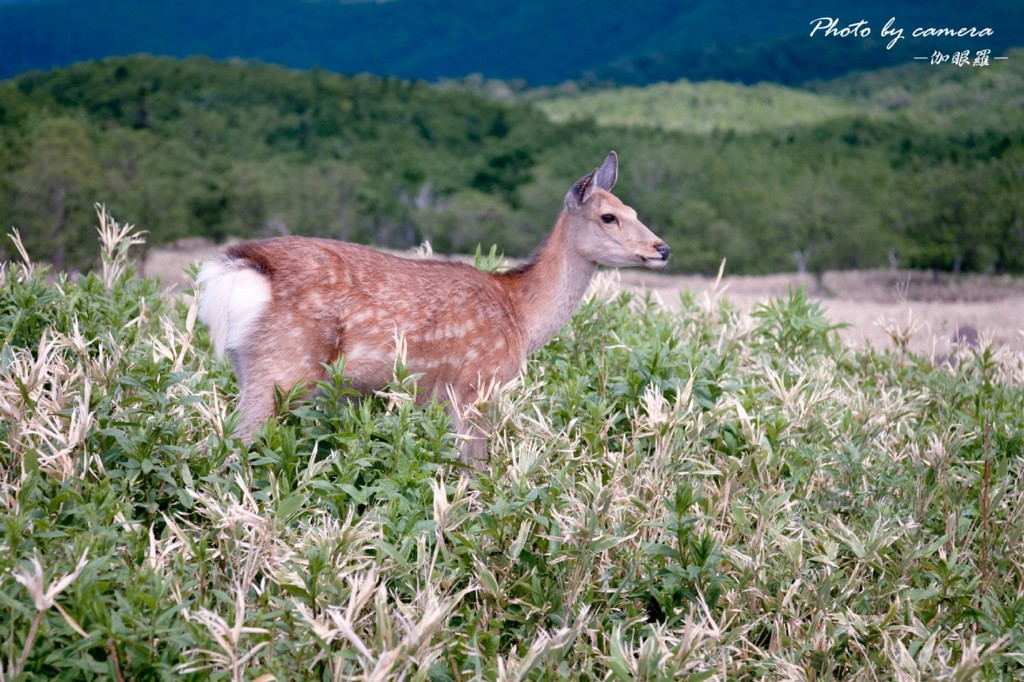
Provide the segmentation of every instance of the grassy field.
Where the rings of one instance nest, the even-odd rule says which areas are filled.
[[[1003,129],[1020,113],[1024,88],[1024,49],[1007,52],[1007,60],[985,68],[944,69],[918,63],[851,75],[807,88],[794,88],[765,83],[750,86],[723,82],[689,82],[659,83],[643,87],[626,87],[571,94],[541,93],[535,104],[555,122],[589,117],[603,126],[651,127],[697,134],[731,131],[739,133],[788,130],[850,116],[864,116],[878,120],[908,118],[923,128],[959,132],[989,128]]]
[[[802,290],[743,312],[722,297],[684,294],[675,312],[619,289],[604,276],[562,334],[532,358],[521,381],[491,399],[490,465],[478,476],[463,475],[442,407],[413,405],[414,380],[398,364],[393,386],[370,400],[352,404],[336,371],[313,403],[282,395],[283,408],[249,448],[229,437],[235,383],[225,362],[215,360],[189,299],[162,296],[156,281],[126,274],[128,240],[108,221],[103,269],[73,281],[22,265],[9,266],[0,282],[0,506],[0,679],[571,679],[1012,679],[1024,675],[1024,354],[1007,348],[966,349],[941,367],[912,352],[849,348]]]
[[[643,126],[701,134],[729,130],[744,132],[789,128],[818,123],[859,111],[863,108],[849,104],[837,97],[771,84],[761,84],[754,86],[722,82],[691,83],[686,80],[669,84],[661,83],[644,87],[622,87],[577,95],[538,100],[535,104],[554,121],[567,121],[582,117],[592,118],[598,125]]]

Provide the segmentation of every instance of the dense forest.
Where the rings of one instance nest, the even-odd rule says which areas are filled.
[[[318,70],[302,72],[262,64],[144,57],[112,58],[43,73],[37,71],[0,84],[0,216],[21,232],[32,255],[63,267],[88,268],[94,249],[94,202],[103,202],[115,216],[148,231],[150,245],[198,235],[216,240],[286,233],[319,235],[402,248],[430,240],[436,251],[468,251],[495,243],[509,255],[525,256],[550,227],[570,183],[616,148],[622,168],[617,192],[673,247],[673,267],[679,271],[713,272],[724,257],[732,273],[900,265],[952,270],[1021,272],[1024,262],[1024,54],[985,68],[916,65],[828,82],[809,94],[823,103],[820,114],[792,124],[766,116],[730,126],[751,97],[785,109],[789,96],[813,110],[808,91],[740,89],[732,95],[688,86],[673,117],[710,117],[719,123],[707,130],[659,125],[639,115],[608,121],[601,117],[608,105],[562,95],[578,111],[553,122],[528,96],[506,103],[465,89],[363,75],[350,77]],[[643,111],[643,98],[626,92],[625,97]]]

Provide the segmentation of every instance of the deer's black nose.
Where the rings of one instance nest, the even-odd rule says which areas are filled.
[[[663,260],[668,260],[671,252],[670,248],[667,244],[663,242],[659,242],[654,248],[661,256]]]

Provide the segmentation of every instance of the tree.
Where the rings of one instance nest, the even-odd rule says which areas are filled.
[[[1000,273],[1024,271],[1024,194],[1019,190],[1024,184],[1024,152],[1017,150],[1005,158],[990,164],[985,168],[990,184],[980,219],[983,233],[987,239],[987,245],[994,258],[993,266]]]
[[[930,268],[936,276],[940,270],[947,270],[957,274],[967,269],[976,269],[978,265],[979,247],[983,241],[979,233],[980,217],[986,210],[985,199],[987,180],[983,172],[950,161],[918,172],[910,181],[912,186],[907,193],[907,208],[906,229],[907,235],[914,246],[911,258],[912,265]]]
[[[810,168],[794,178],[788,195],[780,201],[776,219],[778,224],[787,228],[784,239],[787,251],[793,254],[795,265],[805,267],[814,274],[818,288],[823,290],[823,275],[827,270],[869,267],[881,262],[895,239],[881,228],[885,218],[884,205],[883,184],[864,179],[870,176],[864,164],[851,162],[842,169],[830,169],[826,174]]]
[[[442,200],[435,206],[425,206],[414,214],[418,229],[423,238],[429,239],[434,249],[442,253],[470,253],[479,245],[486,249],[495,243],[504,251],[508,251],[511,245],[521,252],[524,245],[508,239],[518,232],[513,228],[510,209],[496,197],[473,190],[464,190]]]
[[[235,164],[227,177],[231,188],[228,230],[235,235],[264,234],[298,234],[350,240],[356,236],[362,213],[360,195],[369,180],[359,167],[341,161],[327,160],[305,164],[291,163],[279,158],[268,161]]]
[[[93,144],[84,127],[75,119],[68,117],[44,119],[33,128],[27,163],[15,172],[15,225],[21,228],[29,254],[50,260],[58,268],[84,264],[87,254],[93,251],[93,206],[102,183],[99,165],[95,158]]]

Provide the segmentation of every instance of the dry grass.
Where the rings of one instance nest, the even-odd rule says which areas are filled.
[[[895,347],[890,331],[894,326],[910,332],[909,348],[921,354],[940,355],[948,352],[950,339],[960,325],[971,325],[992,344],[1024,350],[1024,278],[967,275],[959,277],[944,275],[936,282],[931,273],[915,271],[870,270],[851,272],[829,272],[823,277],[824,291],[820,293],[813,277],[788,274],[761,276],[726,276],[720,285],[723,294],[742,309],[748,310],[772,297],[785,297],[792,287],[803,286],[822,304],[826,317],[834,323],[850,325],[840,331],[841,337],[858,347],[868,343],[879,349]],[[650,288],[671,308],[677,308],[679,293],[684,290],[703,292],[714,287],[714,280],[696,276],[673,276],[634,271],[622,271],[622,285],[638,290]]]

